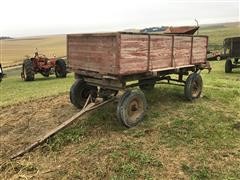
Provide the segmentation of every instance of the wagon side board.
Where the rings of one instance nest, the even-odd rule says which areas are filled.
[[[148,50],[149,52],[148,45],[148,35],[138,35],[126,34],[122,34],[120,40],[120,49],[119,66],[120,64],[119,74],[133,74],[145,72],[148,70]]]
[[[94,73],[102,75],[124,76],[143,73],[161,71],[186,67],[192,67],[196,65],[206,63],[207,55],[208,36],[171,35],[135,33],[124,33],[119,32],[115,33],[68,35],[67,38],[67,55],[69,60],[70,66],[73,70],[75,72],[80,74],[88,72]]]
[[[109,36],[94,36],[68,35],[67,38],[67,57],[69,58],[69,62],[70,66],[73,70],[73,71],[78,70],[84,70],[88,71],[97,72],[101,74],[116,74],[118,73],[117,58],[118,49],[117,44],[117,38],[115,35]]]

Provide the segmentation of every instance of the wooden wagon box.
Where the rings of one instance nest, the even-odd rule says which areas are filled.
[[[81,34],[73,34],[67,35],[67,55],[71,69],[75,72],[83,71],[96,72],[105,75],[121,75],[119,76],[142,73],[174,69],[184,67],[193,66],[206,62],[207,54],[208,36],[194,36],[188,35],[156,34],[131,33],[123,32],[117,32],[115,33],[103,33]]]

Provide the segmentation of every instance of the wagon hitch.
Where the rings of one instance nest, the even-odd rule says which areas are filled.
[[[208,73],[210,73],[212,69],[212,68],[209,62],[207,60],[205,64],[200,64],[202,65],[198,68],[201,70],[206,69],[208,70]]]

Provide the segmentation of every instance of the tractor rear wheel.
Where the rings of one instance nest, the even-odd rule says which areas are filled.
[[[201,76],[197,73],[193,73],[189,75],[186,81],[184,89],[184,93],[186,98],[191,101],[192,100],[199,98],[202,92],[203,83],[202,80]]]
[[[145,97],[142,91],[138,90],[139,91],[126,91],[120,99],[119,103],[118,101],[117,112],[117,117],[120,122],[125,126],[129,128],[136,126],[136,125],[142,121],[146,112],[147,106],[146,98]]]
[[[228,58],[225,63],[225,73],[231,73],[232,72],[232,68],[233,68],[232,62],[230,58]]]
[[[95,98],[96,100],[97,94],[97,87],[89,85],[84,81],[81,79],[77,79],[73,85],[72,86],[70,90],[70,100],[72,104],[76,107],[80,109],[84,106],[87,99],[90,93],[94,101]]]
[[[34,68],[32,60],[28,59],[24,61],[23,64],[22,68],[22,72],[21,77],[22,75],[23,80],[28,81],[33,81],[34,79],[35,71],[34,73]]]
[[[67,74],[66,64],[64,60],[63,59],[59,59],[56,61],[55,68],[55,74],[57,78],[65,78]]]

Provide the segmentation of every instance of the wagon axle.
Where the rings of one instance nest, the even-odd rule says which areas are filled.
[[[125,92],[120,96],[117,107],[117,113],[116,111],[118,121],[123,125],[129,128],[135,126],[142,121],[146,113],[147,105],[147,101],[145,97],[144,92],[150,90],[154,88],[155,84],[163,84],[162,80],[167,80],[167,84],[170,84],[184,86],[184,94],[186,98],[191,101],[200,97],[202,90],[202,79],[199,73],[193,72],[195,73],[190,74],[185,82],[182,78],[182,74],[179,74],[179,79],[173,79],[169,76],[158,77],[154,77],[143,80],[139,80],[139,82],[135,83],[125,86],[125,89],[118,89]],[[70,90],[70,99],[72,104],[78,108],[82,109],[88,100],[87,97],[91,96],[91,99],[94,103],[96,99],[100,98],[105,99],[109,99],[116,96],[118,91],[99,87],[91,85],[87,82],[82,79],[77,79],[73,85]],[[174,83],[171,83],[171,81],[179,82],[178,84]],[[140,89],[133,88],[139,86]],[[102,97],[104,91],[109,93],[105,93]],[[149,85],[152,87],[149,90]]]

